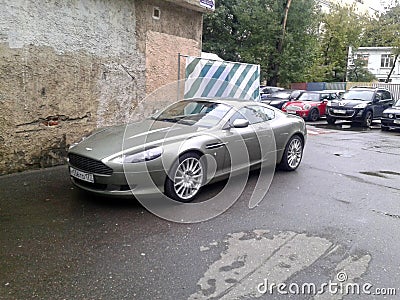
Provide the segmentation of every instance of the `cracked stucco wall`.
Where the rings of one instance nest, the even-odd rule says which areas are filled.
[[[64,1],[50,0],[29,1],[19,0],[3,0],[0,12],[0,175],[32,168],[51,166],[64,163],[67,147],[95,128],[121,123],[148,115],[152,105],[142,105],[146,98],[146,90],[151,91],[172,80],[177,74],[177,52],[185,52],[193,55],[200,54],[202,14],[163,0],[68,0]],[[152,16],[154,6],[161,9],[161,18],[157,21]],[[156,57],[161,55],[166,58],[160,61]],[[162,71],[169,76],[164,76],[157,73]],[[162,37],[167,37],[165,44]]]

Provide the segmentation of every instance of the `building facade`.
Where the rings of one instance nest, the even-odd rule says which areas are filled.
[[[319,3],[323,12],[329,12],[331,6],[333,5],[350,6],[354,6],[355,10],[358,14],[361,14],[373,16],[384,12],[388,9],[396,5],[396,0],[318,0]]]
[[[349,60],[349,65],[351,65],[354,59],[360,59],[365,61],[365,65],[368,70],[376,77],[378,82],[385,82],[386,79],[395,62],[395,67],[390,77],[389,82],[395,84],[400,84],[400,66],[399,61],[394,62],[395,57],[392,53],[392,47],[360,47],[353,53]],[[352,50],[348,51],[351,55]]]
[[[32,168],[51,166],[64,163],[66,150],[69,145],[95,128],[131,121],[133,115],[138,120],[152,107],[143,105],[148,94],[177,78],[177,53],[199,56],[201,52],[202,14],[209,10],[202,1],[188,0],[43,0],[36,1],[2,0],[0,13],[0,174],[8,173]]]

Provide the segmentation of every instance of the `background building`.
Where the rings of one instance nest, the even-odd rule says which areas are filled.
[[[214,1],[178,0],[68,0],[64,1],[50,0],[27,1],[21,0],[2,0],[0,13],[0,174],[36,167],[43,167],[63,163],[67,146],[95,128],[128,121],[132,115],[144,115],[142,102],[145,96],[165,84],[177,79],[177,61],[178,53],[199,56],[201,52],[202,15]]]
[[[368,14],[372,16],[377,13],[381,13],[395,5],[395,0],[319,0],[320,6],[321,4],[321,9],[325,12],[329,12],[330,5],[342,5],[340,6],[349,5],[354,5],[358,13],[363,14]]]
[[[363,59],[366,63],[366,68],[376,77],[379,82],[385,82],[386,78],[394,64],[394,56],[391,51],[392,51],[392,47],[359,47],[353,54],[353,59]],[[398,61],[397,61],[394,69],[391,75],[390,79],[390,83],[400,84],[400,65]],[[351,64],[351,58],[348,63]]]

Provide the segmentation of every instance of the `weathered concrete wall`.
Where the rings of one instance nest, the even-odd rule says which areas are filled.
[[[149,114],[152,109],[152,98],[143,106],[146,94],[177,78],[177,52],[199,56],[201,47],[202,13],[162,0],[42,0],[36,1],[2,0],[0,14],[0,174],[64,163],[67,146],[95,128],[139,119]],[[161,10],[160,20],[153,19],[154,6]],[[160,107],[159,97],[156,106]]]
[[[138,19],[137,28],[139,49],[145,53],[146,59],[146,94],[149,95],[159,88],[169,83],[177,81],[178,77],[178,53],[188,55],[199,56],[201,52],[202,20],[202,13],[198,11],[179,6],[174,5],[170,2],[155,0],[141,0],[137,2],[137,15]],[[154,7],[160,10],[160,18],[156,19],[152,17]],[[184,64],[181,64],[181,71],[184,71]],[[181,4],[185,1],[173,1]],[[152,101],[148,98],[145,102]],[[147,102],[144,106],[150,106]],[[172,90],[168,86],[167,90]]]
[[[0,174],[36,167],[48,166],[65,163],[66,146],[96,127],[126,121],[139,100],[144,97],[145,83],[145,63],[144,54],[137,49],[135,4],[132,0],[107,0],[67,1],[45,0],[39,1],[3,0],[0,18]]]

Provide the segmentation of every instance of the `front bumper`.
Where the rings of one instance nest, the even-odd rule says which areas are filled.
[[[384,127],[392,129],[400,129],[400,119],[382,118],[381,121],[381,126]]]
[[[145,163],[129,164],[124,165],[118,164],[106,164],[113,170],[111,174],[100,174],[95,172],[91,172],[69,162],[69,167],[72,183],[82,189],[96,194],[108,196],[125,197],[132,197],[132,195],[147,195],[160,193],[164,192],[164,185],[167,174],[160,166],[157,158],[157,160]],[[71,175],[71,168],[92,176],[94,182],[91,182],[77,178]]]
[[[340,107],[327,107],[327,115],[336,119],[347,120],[361,120],[363,119],[364,109],[359,109]]]
[[[309,112],[311,110],[290,110],[284,109],[283,111],[287,112],[289,114],[294,114],[299,116],[305,119],[308,118]]]

